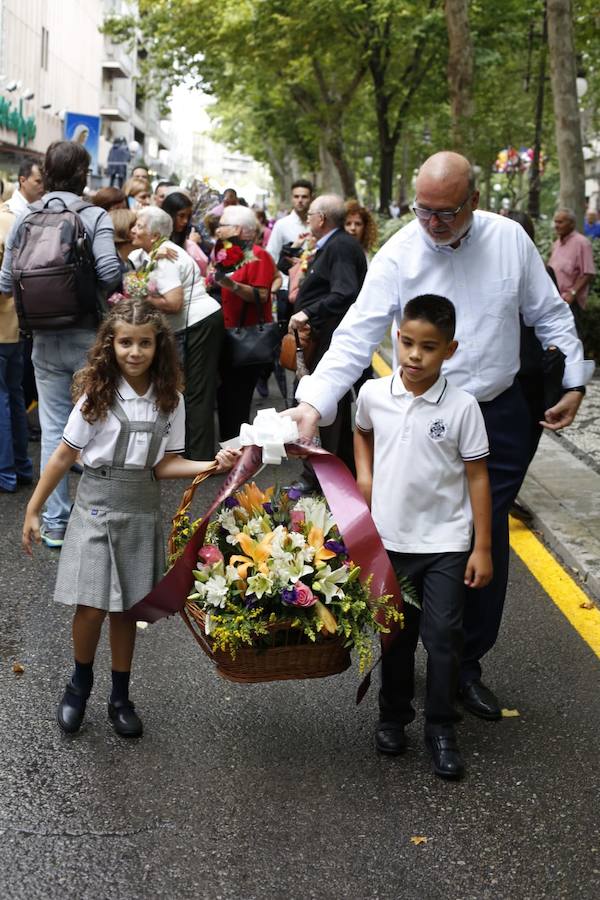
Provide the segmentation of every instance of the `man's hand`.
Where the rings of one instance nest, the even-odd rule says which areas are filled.
[[[583,394],[578,391],[567,391],[556,405],[545,411],[545,419],[539,423],[548,430],[557,431],[571,424],[575,417],[583,398]]]
[[[279,415],[290,416],[297,424],[300,436],[311,440],[315,437],[320,417],[320,412],[309,404],[301,401],[298,406],[283,411]]]
[[[32,513],[27,510],[23,526],[22,535],[22,549],[27,555],[32,556],[32,543],[41,544],[40,522],[38,514]]]
[[[288,332],[293,334],[294,330],[302,331],[311,329],[308,323],[308,316],[304,311],[300,311],[291,316],[288,326]]]

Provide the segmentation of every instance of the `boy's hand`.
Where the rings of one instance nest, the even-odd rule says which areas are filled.
[[[22,535],[22,548],[27,555],[32,556],[32,538],[37,544],[41,544],[40,522],[37,514],[27,512],[24,521]]]
[[[470,555],[465,569],[464,582],[466,586],[473,588],[482,588],[489,584],[492,578],[493,570],[491,555],[489,551],[483,551],[475,549]]]
[[[217,453],[216,458],[217,465],[216,474],[220,474],[228,471],[235,465],[241,454],[241,450],[223,449]]]

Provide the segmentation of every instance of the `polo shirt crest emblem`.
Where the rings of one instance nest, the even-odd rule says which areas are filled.
[[[430,439],[437,442],[442,441],[445,437],[447,433],[447,427],[443,419],[438,418],[433,420],[429,423],[427,432]]]

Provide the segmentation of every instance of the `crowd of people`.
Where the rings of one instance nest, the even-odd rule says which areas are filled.
[[[279,360],[234,362],[231,333],[274,321],[297,340],[309,373],[297,382],[297,405],[287,410],[305,437],[318,435],[324,448],[340,457],[355,475],[398,575],[414,580],[423,608],[407,610],[404,634],[384,660],[375,744],[382,753],[399,754],[406,748],[405,727],[414,717],[414,650],[420,632],[429,655],[424,733],[437,776],[460,778],[465,768],[456,740],[456,697],[472,713],[490,721],[501,717],[500,701],[482,681],[481,658],[494,646],[500,626],[508,573],[508,517],[543,427],[556,431],[573,421],[591,374],[576,329],[594,270],[588,239],[577,233],[572,212],[557,210],[551,279],[531,239],[531,222],[480,211],[473,170],[466,158],[447,151],[426,159],[417,176],[414,221],[399,230],[373,258],[378,229],[373,214],[358,202],[316,192],[308,179],[292,183],[290,212],[274,221],[246,205],[231,187],[199,223],[189,191],[163,180],[152,186],[147,168],[136,165],[123,188],[109,187],[85,194],[90,157],[80,144],[61,140],[49,146],[43,165],[23,165],[16,192],[0,211],[0,361],[1,421],[0,491],[9,492],[34,481],[23,387],[30,356],[39,405],[42,474],[28,506],[23,544],[30,553],[32,538],[62,551],[55,599],[74,607],[74,669],[59,706],[58,723],[69,734],[79,730],[92,687],[94,655],[104,617],[110,617],[113,680],[108,714],[118,734],[139,737],[143,727],[127,692],[136,630],[123,614],[146,593],[164,569],[155,479],[226,471],[237,457],[232,450],[215,454],[217,443],[235,437],[250,418],[252,399]],[[371,356],[391,324],[398,366],[389,378],[372,380]],[[314,472],[307,462],[293,487],[300,494],[320,489]],[[73,512],[66,474],[83,470]],[[543,393],[551,353],[555,394]],[[522,355],[535,362],[531,372],[521,370]],[[357,398],[356,429],[350,411]]]

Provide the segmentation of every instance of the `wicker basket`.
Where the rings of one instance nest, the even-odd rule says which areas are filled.
[[[344,638],[337,635],[311,643],[300,630],[291,627],[289,622],[282,621],[269,626],[270,637],[262,640],[268,644],[259,648],[245,647],[238,650],[234,659],[229,653],[214,648],[212,641],[205,633],[205,616],[195,603],[187,601],[181,615],[201,649],[212,659],[219,674],[227,680],[240,683],[253,683],[284,680],[294,680],[324,677],[344,672],[351,664],[350,651],[344,644]],[[169,541],[169,553],[173,552],[173,538],[176,526],[191,504],[197,486],[210,472],[196,478],[184,494],[179,508],[173,520],[173,527]]]

